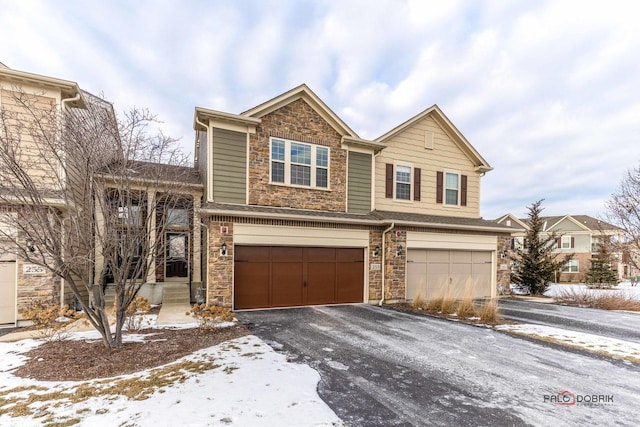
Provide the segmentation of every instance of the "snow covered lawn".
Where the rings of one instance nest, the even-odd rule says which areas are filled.
[[[604,355],[610,357],[640,363],[640,344],[633,342],[567,330],[543,325],[525,324],[518,324],[514,325],[502,325],[496,326],[496,329],[530,337],[592,352]]]
[[[569,292],[584,293],[595,295],[603,294],[608,295],[616,294],[621,296],[640,300],[640,283],[633,287],[631,282],[627,281],[624,281],[608,290],[602,289],[590,289],[584,284],[557,284],[555,283],[551,284],[549,290],[544,294],[551,297],[559,296],[563,293]]]
[[[249,335],[198,351],[173,363],[133,374],[114,378],[75,382],[50,382],[27,379],[14,376],[11,371],[25,362],[23,354],[43,342],[31,339],[10,343],[0,343],[0,426],[40,426],[55,422],[62,425],[103,426],[202,426],[206,425],[271,426],[334,426],[343,424],[332,410],[320,399],[316,391],[319,374],[307,365],[286,362],[286,356],[277,353],[257,337]],[[75,339],[91,333],[77,331]]]

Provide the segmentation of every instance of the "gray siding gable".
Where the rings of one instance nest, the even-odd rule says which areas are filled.
[[[355,152],[350,151],[348,159],[348,178],[347,211],[351,213],[367,213],[371,211],[371,178],[372,158],[371,154]]]
[[[247,179],[246,175],[247,155],[247,137],[246,133],[232,131],[215,128],[213,130],[213,171],[212,175],[213,197],[216,202],[246,204],[246,185]]]

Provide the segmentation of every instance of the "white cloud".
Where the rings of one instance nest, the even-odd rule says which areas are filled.
[[[636,143],[640,128],[640,76],[636,71],[640,48],[636,19],[639,6],[626,2],[559,1],[535,2],[437,2],[433,1],[329,2],[264,1],[187,3],[146,1],[106,3],[25,1],[0,1],[0,60],[10,67],[77,81],[84,89],[103,93],[120,111],[134,105],[150,108],[165,122],[165,132],[183,138],[185,148],[191,151],[193,109],[196,105],[238,113],[305,82],[362,137],[375,138],[436,102],[494,168],[482,181],[482,215],[494,218],[507,211],[522,215],[531,202],[545,197],[548,214],[598,214],[624,172],[640,160],[640,145]]]

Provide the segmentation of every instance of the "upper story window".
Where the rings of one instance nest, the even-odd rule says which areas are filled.
[[[169,208],[167,212],[167,225],[175,227],[188,227],[188,210],[181,208]]]
[[[564,249],[570,249],[575,247],[574,241],[575,242],[574,238],[571,236],[563,236],[559,239],[558,246],[559,248]]]
[[[436,202],[449,206],[467,206],[467,176],[458,173],[437,171],[436,184]]]
[[[411,200],[411,176],[412,168],[409,166],[401,165],[397,165],[396,168],[395,183],[396,181],[395,190],[395,198],[399,200]]]
[[[460,182],[459,175],[454,173],[445,173],[445,204],[457,206],[459,203],[459,184]]]
[[[131,205],[127,206],[118,206],[118,223],[133,226],[140,226],[142,223],[142,217],[141,213],[140,206],[136,205]]]
[[[270,182],[275,183],[280,183],[288,185],[302,186],[314,188],[328,188],[329,178],[329,148],[321,146],[286,140],[271,138]]]

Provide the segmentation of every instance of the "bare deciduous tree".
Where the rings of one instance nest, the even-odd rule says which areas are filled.
[[[187,158],[180,152],[175,140],[160,133],[152,134],[150,128],[158,123],[148,111],[133,109],[117,121],[110,103],[85,92],[86,108],[71,108],[44,101],[45,97],[28,93],[15,86],[10,103],[4,99],[0,114],[0,225],[0,251],[14,254],[25,262],[40,265],[62,280],[81,306],[89,322],[101,333],[105,347],[116,348],[122,346],[122,332],[126,311],[147,277],[155,276],[155,261],[165,251],[164,230],[168,225],[167,212],[177,207],[184,208],[190,203],[187,186],[195,182],[193,169],[187,166]],[[110,307],[105,307],[105,286],[108,281],[115,287],[115,332],[110,331],[109,319]]]
[[[621,228],[621,238],[612,242],[612,251],[628,253],[626,260],[633,268],[636,272],[640,270],[640,166],[626,172],[621,181],[618,188],[611,196],[606,204],[607,210],[606,216],[608,221]]]

